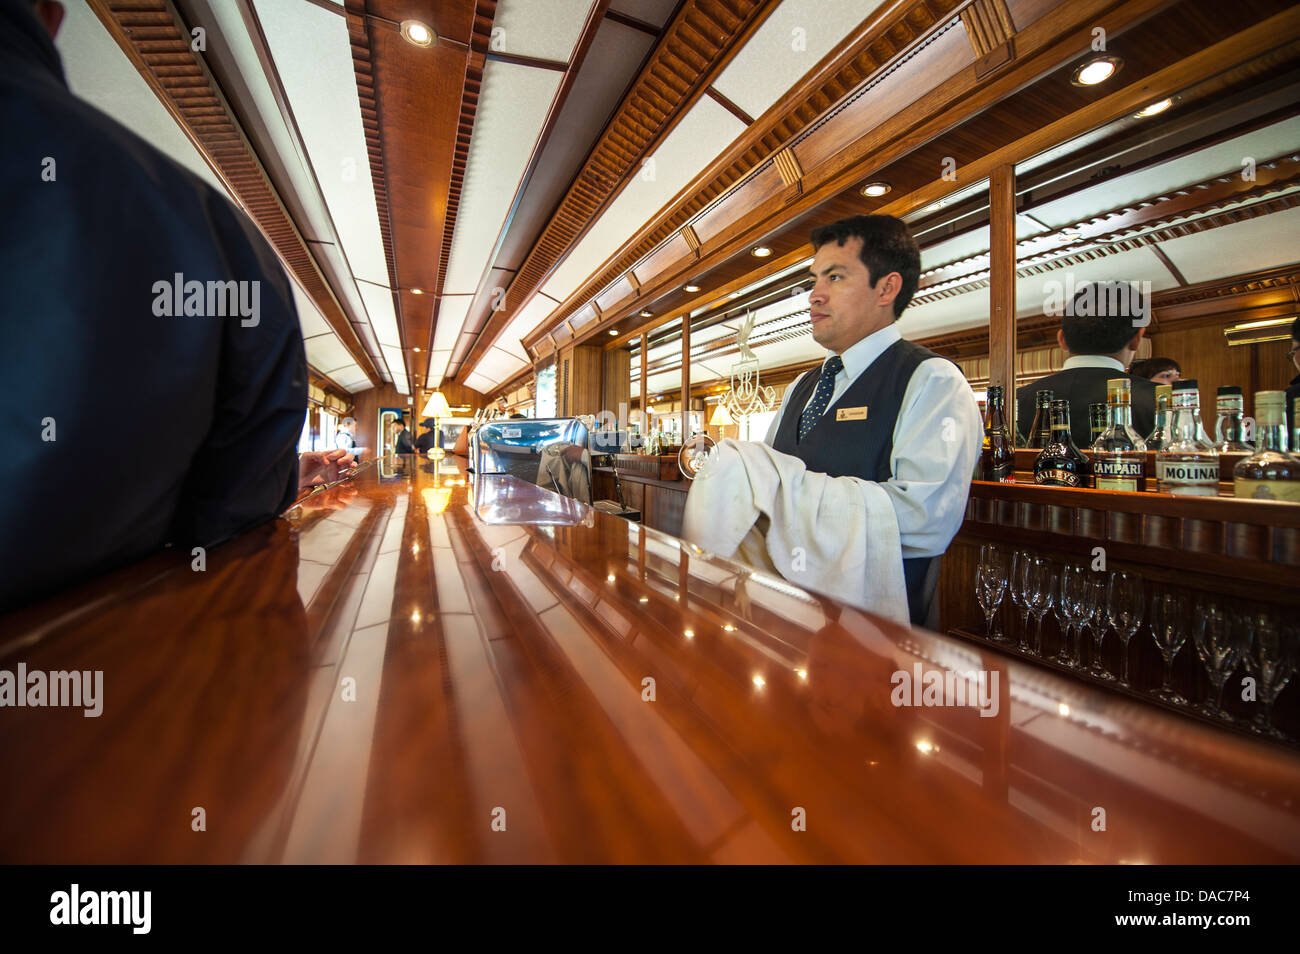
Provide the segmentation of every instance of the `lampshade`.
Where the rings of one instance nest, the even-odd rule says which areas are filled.
[[[430,396],[422,412],[422,417],[442,418],[450,416],[451,413],[449,405],[444,396],[438,391],[434,391]]]
[[[736,424],[725,404],[719,403],[709,421],[710,426],[726,426]]]

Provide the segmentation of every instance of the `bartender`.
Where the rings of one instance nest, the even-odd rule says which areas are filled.
[[[810,319],[813,339],[829,352],[819,368],[801,375],[785,392],[781,405],[763,444],[723,440],[690,491],[684,514],[683,537],[707,549],[777,573],[800,585],[901,621],[924,624],[938,574],[934,557],[944,552],[963,520],[971,476],[981,445],[981,421],[975,397],[957,365],[900,336],[896,323],[919,286],[920,252],[901,219],[875,214],[844,219],[814,230]]]

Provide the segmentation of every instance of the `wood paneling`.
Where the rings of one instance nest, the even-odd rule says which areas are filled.
[[[631,406],[631,352],[626,348],[603,351],[602,409],[614,414],[621,422],[623,415],[619,412]]]
[[[1016,339],[1016,199],[1014,166],[1004,165],[995,169],[989,184],[990,218],[990,384],[1003,387],[1006,398],[1006,419],[1011,433],[1015,433],[1015,361]]]
[[[557,414],[562,417],[597,414],[601,409],[602,393],[603,349],[595,346],[581,345],[562,348],[557,367]]]

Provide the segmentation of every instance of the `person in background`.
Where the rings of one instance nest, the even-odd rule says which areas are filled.
[[[1130,365],[1128,373],[1134,377],[1148,380],[1157,385],[1171,385],[1181,378],[1181,366],[1171,358],[1153,357],[1148,359],[1136,360]]]
[[[339,421],[334,438],[334,448],[351,451],[355,446],[355,430],[356,422],[354,418],[348,417]]]
[[[1061,370],[1017,389],[1017,429],[1023,434],[1032,425],[1035,408],[1035,396],[1039,390],[1052,390],[1056,398],[1069,401],[1072,437],[1077,447],[1086,448],[1092,445],[1088,405],[1107,401],[1107,380],[1126,376],[1131,379],[1132,427],[1139,435],[1149,434],[1154,426],[1155,402],[1155,383],[1126,372],[1143,336],[1148,318],[1147,305],[1138,291],[1125,282],[1085,283],[1079,287],[1072,301],[1065,307],[1057,337],[1059,347],[1068,355]]]
[[[403,418],[399,416],[394,420],[393,445],[393,453],[400,455],[414,454],[415,450],[409,432],[406,428]]]
[[[5,221],[0,237],[0,324],[7,332],[0,363],[7,398],[0,431],[5,453],[0,461],[0,610],[11,609],[149,555],[170,543],[186,554],[192,546],[211,548],[281,514],[297,498],[302,465],[296,452],[309,392],[304,347],[290,284],[272,248],[251,220],[225,196],[69,90],[55,42],[65,9],[54,0],[0,0],[0,181]],[[171,313],[175,281],[244,289],[250,305],[224,317]],[[308,480],[341,462],[307,459]],[[114,427],[103,427],[105,401],[113,408]]]
[[[1294,405],[1296,398],[1300,396],[1300,373],[1291,380],[1285,392],[1288,437],[1293,434],[1297,423],[1294,414]],[[1292,323],[1290,334],[1290,350],[1286,353],[1298,371],[1300,371],[1300,317]],[[1291,453],[1295,454],[1300,453],[1300,447],[1291,447]]]
[[[436,422],[431,418],[427,418],[420,422],[420,426],[423,432],[418,435],[415,441],[415,452],[421,455],[426,455],[427,451],[437,446]]]

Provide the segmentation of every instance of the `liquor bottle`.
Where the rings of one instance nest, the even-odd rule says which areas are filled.
[[[1157,454],[1156,471],[1160,492],[1178,495],[1212,496],[1218,493],[1219,470],[1218,456],[1212,447],[1198,438],[1200,430],[1199,397],[1196,379],[1184,379],[1174,383],[1168,441]]]
[[[1234,469],[1234,492],[1237,497],[1243,498],[1300,502],[1300,459],[1287,453],[1285,406],[1285,391],[1260,391],[1255,397],[1257,449],[1253,454],[1237,463]]]
[[[1108,406],[1106,402],[1089,404],[1090,444],[1094,443],[1100,435],[1108,426]]]
[[[1092,446],[1092,465],[1094,473],[1094,484],[1097,489],[1132,491],[1146,490],[1144,470],[1146,458],[1146,444],[1131,427],[1131,379],[1118,377],[1107,381],[1107,395],[1108,423]]]
[[[1069,409],[1069,401],[1053,399],[1050,405],[1050,419],[1049,438],[1034,464],[1034,479],[1036,484],[1079,488],[1088,486],[1092,471],[1090,463],[1074,443],[1071,437]]]
[[[1029,429],[1026,444],[1028,448],[1040,449],[1046,445],[1050,435],[1050,406],[1054,397],[1053,390],[1041,390],[1036,393],[1036,408],[1033,422]]]
[[[1005,418],[1004,399],[1004,390],[1002,386],[989,386],[987,397],[987,410],[982,450],[978,471],[978,480],[1014,483],[1015,455]]]
[[[1152,432],[1146,437],[1145,442],[1149,451],[1160,451],[1168,440],[1169,413],[1172,396],[1172,385],[1163,384],[1156,386],[1155,401],[1155,422]]]
[[[1240,386],[1222,386],[1217,389],[1217,416],[1215,428],[1215,448],[1219,454],[1251,453],[1254,449],[1253,445],[1245,440],[1243,424],[1244,400]]]

